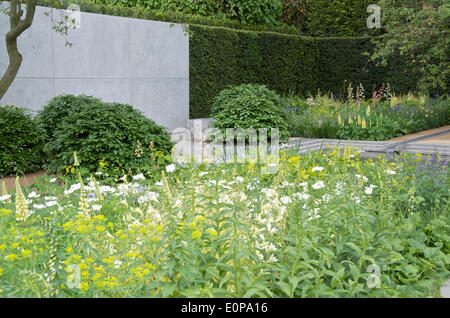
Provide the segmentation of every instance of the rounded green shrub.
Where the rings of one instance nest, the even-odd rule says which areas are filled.
[[[45,146],[45,150],[49,157],[47,169],[53,172],[67,172],[74,162],[73,152],[77,152],[81,167],[92,172],[105,169],[112,175],[119,175],[150,171],[157,165],[167,161],[173,145],[165,128],[158,125],[152,120],[145,117],[141,112],[126,104],[112,103],[105,103],[98,99],[82,97],[76,100],[76,104],[69,107],[67,113],[59,124],[55,126],[53,136]],[[84,99],[84,103],[79,101]]]
[[[28,109],[11,106],[0,106],[0,177],[16,174],[22,174],[35,171],[41,168],[44,157],[43,148],[45,141],[45,133],[43,129],[35,119],[31,115]]]
[[[53,138],[54,132],[56,128],[69,113],[81,105],[82,106],[95,104],[101,102],[99,99],[91,96],[82,95],[76,96],[68,94],[70,95],[63,95],[57,96],[50,100],[48,104],[43,107],[38,113],[38,117],[43,127],[46,131],[48,138]]]
[[[286,141],[289,137],[288,127],[286,119],[285,107],[285,103],[277,93],[269,89],[265,85],[244,84],[232,88],[223,90],[215,99],[212,108],[212,113],[215,120],[213,127],[221,129],[224,134],[227,128],[240,128],[244,129],[253,128],[257,130],[260,128],[268,128],[268,137],[271,137],[271,128],[279,128],[280,141]]]

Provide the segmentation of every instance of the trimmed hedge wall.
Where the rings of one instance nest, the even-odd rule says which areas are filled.
[[[407,92],[415,88],[415,75],[407,73],[400,58],[396,60],[388,70],[369,62],[369,58],[361,53],[372,50],[371,38],[315,38],[273,33],[235,30],[225,28],[191,25],[190,52],[190,118],[209,117],[212,100],[222,90],[228,87],[245,83],[264,84],[282,94],[294,93],[303,96],[316,93],[319,88],[323,92],[331,91],[337,94],[341,91],[345,94],[344,81],[363,84],[367,95],[370,96],[373,86],[379,88],[383,82],[389,82],[393,91],[398,94]]]

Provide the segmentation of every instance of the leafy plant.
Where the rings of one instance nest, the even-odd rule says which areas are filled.
[[[60,126],[62,122],[70,113],[83,106],[90,105],[94,107],[100,102],[100,100],[91,96],[79,95],[80,96],[68,95],[61,95],[56,97],[55,97],[46,105],[39,111],[38,116],[39,120],[46,131],[49,139],[54,138],[54,133],[58,126]]]
[[[0,177],[15,174],[22,174],[35,171],[41,168],[44,160],[43,148],[45,140],[45,132],[36,120],[32,118],[31,114],[27,109],[11,106],[0,106]]]
[[[83,163],[83,167],[89,171],[97,171],[100,162],[107,166],[110,174],[121,175],[138,171],[149,171],[160,161],[155,157],[164,157],[170,153],[172,146],[169,135],[164,128],[156,124],[130,105],[114,103],[103,103],[98,99],[82,97],[74,98],[75,103],[68,108],[67,115],[63,117],[60,124],[56,126],[51,139],[45,146],[45,150],[49,156],[49,161],[46,167],[53,172],[65,172],[68,167],[73,166],[73,152],[77,152],[78,156]],[[47,109],[47,117],[56,118],[60,115],[59,109],[55,107],[57,113],[53,116],[51,112],[52,108]],[[60,100],[72,100],[71,96],[61,97]]]
[[[224,90],[216,97],[212,107],[213,117],[215,120],[213,127],[221,129],[225,136],[226,128],[240,128],[245,129],[252,128],[256,129],[263,128],[267,128],[269,138],[271,135],[271,129],[275,128],[279,129],[280,140],[284,141],[288,139],[289,135],[287,128],[287,124],[285,120],[284,105],[283,101],[280,96],[263,85],[245,84]]]

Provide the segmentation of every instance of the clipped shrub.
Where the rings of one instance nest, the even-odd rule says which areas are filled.
[[[215,120],[213,127],[221,129],[224,134],[227,128],[240,128],[245,129],[252,128],[256,129],[261,128],[268,128],[267,135],[271,137],[271,128],[279,128],[280,141],[286,141],[289,137],[284,109],[284,102],[278,94],[263,85],[247,84],[246,84],[223,90],[216,98],[212,106],[213,117]]]
[[[173,145],[165,128],[158,125],[152,120],[145,117],[141,112],[126,104],[112,103],[105,103],[98,99],[80,96],[75,99],[76,104],[69,107],[69,111],[54,131],[52,139],[45,146],[45,150],[49,156],[48,169],[53,172],[67,172],[73,164],[73,151],[77,152],[80,163],[83,167],[92,172],[100,169],[114,175],[121,175],[128,173],[151,171],[155,165],[162,163],[159,159],[163,158],[170,153]],[[60,97],[60,100],[70,100],[70,96]]]
[[[22,174],[35,171],[41,168],[44,156],[43,149],[45,138],[45,133],[43,129],[31,115],[27,109],[11,106],[0,106],[0,177],[16,174]]]
[[[91,96],[79,95],[81,96],[67,95],[61,95],[56,97],[55,97],[45,106],[39,112],[38,117],[44,129],[46,130],[48,138],[52,139],[54,134],[55,130],[66,116],[75,108],[85,105],[92,105],[100,102],[100,100]]]

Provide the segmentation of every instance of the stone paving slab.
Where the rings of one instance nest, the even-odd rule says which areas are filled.
[[[441,292],[441,296],[444,298],[450,298],[450,280],[448,280],[445,285],[441,287],[440,292]]]
[[[419,137],[434,133],[442,132],[446,130],[450,129],[450,125],[448,125],[443,127],[442,127],[424,131],[407,135],[395,138],[389,140],[389,142],[397,142],[406,140],[411,139],[417,137]]]

